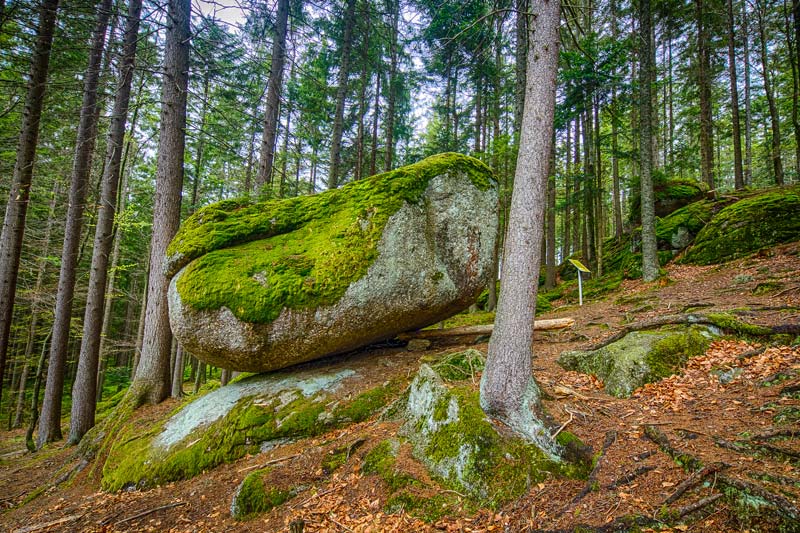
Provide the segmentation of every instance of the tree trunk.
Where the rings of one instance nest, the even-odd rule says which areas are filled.
[[[93,34],[89,62],[84,81],[83,97],[69,196],[69,204],[61,260],[61,264],[46,384],[37,443],[39,449],[46,443],[61,439],[62,435],[60,426],[65,367],[67,356],[77,264],[83,226],[83,220],[97,130],[98,106],[97,91],[106,34],[112,6],[111,0],[103,0],[98,7],[96,27]]]
[[[370,76],[368,65],[369,55],[370,33],[369,15],[365,10],[361,12],[361,18],[366,21],[366,26],[362,43],[361,58],[361,73],[359,86],[358,109],[358,122],[356,144],[356,160],[354,172],[354,180],[358,180],[364,177],[363,174],[365,155],[365,118],[367,111],[367,87]]]
[[[395,149],[394,144],[395,110],[396,104],[397,90],[398,37],[399,15],[399,0],[391,0],[388,5],[390,13],[391,21],[390,44],[390,66],[388,84],[388,97],[386,123],[386,141],[384,163],[384,171],[391,171]]]
[[[515,88],[514,111],[514,132],[515,140],[514,145],[518,146],[520,135],[526,91],[526,76],[528,45],[528,20],[529,0],[515,0],[516,17],[515,26],[516,47],[515,50]]]
[[[167,300],[168,280],[164,273],[164,263],[167,247],[177,231],[179,225],[184,152],[190,39],[190,0],[169,0],[167,20],[171,22],[167,27],[164,72],[162,84],[162,104],[156,183],[156,194],[150,256],[147,303],[141,356],[131,389],[138,399],[157,404],[170,394],[170,376],[169,367],[171,336],[168,319]]]
[[[791,60],[794,66],[793,75],[792,119],[795,135],[795,165],[798,178],[800,180],[800,0],[792,0],[792,17],[794,33],[794,45],[793,56]],[[786,38],[791,42],[791,37]]]
[[[55,210],[60,194],[60,183],[57,179],[54,184],[49,208],[49,212],[43,240],[44,241],[37,264],[37,276],[36,280],[27,340],[24,357],[24,365],[19,385],[16,410],[12,427],[21,427],[24,405],[24,395],[28,373],[34,348],[41,304],[41,290],[48,263],[46,259],[49,255],[52,231],[55,221]]]
[[[639,37],[640,43],[639,58],[640,64],[639,72],[640,90],[638,107],[639,111],[639,150],[641,193],[642,247],[642,262],[643,280],[652,281],[658,277],[659,269],[655,229],[654,197],[652,171],[653,152],[652,147],[652,86],[654,79],[654,68],[651,49],[652,15],[650,0],[639,0]]]
[[[266,101],[265,118],[258,172],[256,178],[256,188],[257,194],[263,194],[265,187],[272,184],[274,158],[279,111],[279,104],[286,53],[286,40],[289,5],[289,0],[278,0],[278,5],[276,23],[276,34],[273,42],[270,71]]]
[[[344,29],[340,63],[337,81],[336,104],[331,143],[330,164],[328,183],[328,189],[336,189],[340,183],[341,146],[343,133],[344,111],[348,88],[348,81],[350,66],[350,53],[352,45],[352,36],[355,17],[356,0],[347,0],[346,9],[344,16]]]
[[[556,277],[556,195],[555,168],[555,142],[553,139],[552,146],[550,155],[546,194],[546,225],[547,233],[545,241],[546,243],[545,266],[545,280],[544,289],[549,290],[555,287]]]
[[[763,69],[764,90],[767,97],[771,123],[771,159],[773,164],[774,180],[775,184],[779,186],[783,185],[784,181],[781,152],[781,141],[780,126],[772,83],[772,79],[769,66],[769,59],[767,46],[766,29],[766,6],[758,2],[756,7],[759,30],[762,70]]]
[[[380,71],[376,71],[376,87],[372,123],[371,150],[370,167],[369,175],[373,175],[377,174],[377,152],[378,126],[380,111],[380,105],[381,83],[382,76]]]
[[[738,87],[735,52],[735,22],[733,10],[733,0],[727,0],[728,34],[728,60],[731,96],[732,129],[734,156],[734,183],[737,190],[744,188],[744,179],[742,163],[742,155],[739,112]]]
[[[502,270],[503,291],[500,298],[493,336],[490,342],[486,367],[481,382],[481,407],[491,416],[501,420],[552,456],[559,455],[559,448],[552,439],[544,423],[539,391],[532,374],[531,358],[536,297],[542,235],[541,221],[544,214],[546,188],[553,138],[553,127],[558,60],[560,7],[558,0],[544,0],[536,3],[528,32],[527,73],[519,152],[511,204],[511,211]]]
[[[39,132],[39,127],[48,75],[49,62],[59,0],[42,0],[35,45],[33,50],[26,98],[8,201],[6,208],[0,242],[0,402],[2,397],[5,363],[9,345],[10,333],[23,238]]]
[[[698,47],[698,82],[700,106],[700,139],[701,161],[701,174],[702,180],[711,190],[715,190],[712,104],[711,97],[710,46],[706,17],[710,16],[704,5],[704,0],[696,0],[695,4],[696,10],[697,37]]]
[[[171,394],[171,398],[181,398],[183,395],[184,360],[184,355],[185,353],[183,347],[178,343],[176,350],[174,367],[172,371]]]
[[[98,368],[106,302],[106,286],[108,278],[109,254],[114,244],[114,222],[121,169],[122,155],[135,61],[142,4],[142,0],[130,0],[123,42],[123,48],[119,71],[120,75],[111,119],[100,201],[95,232],[92,262],[83,325],[83,334],[76,378],[72,393],[71,423],[69,437],[69,443],[77,444],[88,430],[94,426],[98,384]]]
[[[751,101],[750,46],[749,21],[749,14],[747,10],[748,3],[746,0],[743,4],[743,13],[742,17],[743,29],[743,44],[745,85],[744,89],[745,103],[745,146],[743,175],[745,186],[752,184],[752,110]]]

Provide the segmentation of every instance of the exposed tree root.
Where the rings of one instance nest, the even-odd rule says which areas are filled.
[[[678,464],[685,468],[693,471],[701,469],[703,465],[700,461],[691,455],[676,448],[671,445],[667,437],[662,430],[651,424],[643,425],[645,436],[658,445],[661,450],[668,455]]]
[[[710,475],[718,472],[729,465],[719,462],[704,466],[699,470],[691,474],[687,479],[680,483],[669,497],[664,500],[664,503],[668,505],[673,503],[679,499],[687,490],[701,483],[704,478]]]
[[[568,508],[577,503],[589,493],[596,484],[597,475],[606,453],[610,446],[617,440],[617,432],[612,430],[606,433],[602,448],[593,468],[588,477],[586,484],[579,494],[575,496],[569,504]]]
[[[701,499],[696,502],[687,505],[678,509],[677,516],[680,518],[697,511],[715,502],[724,496],[722,493],[717,493]]]
[[[642,475],[655,469],[655,466],[641,466],[632,472],[624,475],[613,482],[606,486],[607,489],[612,490],[629,484],[637,478]]]

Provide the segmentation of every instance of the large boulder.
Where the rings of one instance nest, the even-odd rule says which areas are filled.
[[[251,204],[241,201],[220,202],[200,210],[185,222],[168,250],[170,322],[175,335],[188,351],[214,365],[237,370],[266,371],[353,349],[440,321],[471,305],[490,278],[497,223],[497,190],[491,170],[477,159],[457,154],[441,154],[403,168],[346,185],[340,189],[310,196]]]

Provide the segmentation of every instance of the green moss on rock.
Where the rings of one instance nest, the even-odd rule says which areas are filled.
[[[331,410],[326,410],[330,397],[321,391],[306,397],[299,389],[283,391],[271,397],[249,396],[240,401],[223,417],[190,433],[175,444],[161,445],[159,439],[169,418],[152,425],[148,430],[133,426],[126,428],[114,442],[103,469],[102,488],[112,491],[131,486],[142,488],[191,477],[220,464],[233,461],[249,453],[257,453],[262,443],[313,436],[329,429],[365,419],[376,412],[398,393],[399,384],[366,391],[352,400],[341,402]]]
[[[170,275],[187,266],[176,286],[183,302],[196,310],[212,310],[227,306],[239,320],[255,323],[268,323],[274,320],[284,307],[295,309],[335,303],[351,284],[362,277],[377,256],[377,247],[388,219],[405,204],[419,202],[431,179],[447,172],[464,173],[479,190],[488,190],[494,180],[491,170],[479,160],[461,154],[447,153],[430,157],[418,163],[349,184],[341,188],[316,195],[250,204],[241,200],[229,200],[200,209],[184,223],[168,249]]]
[[[715,332],[704,326],[692,326],[652,331],[636,331],[611,344],[593,351],[577,351],[565,352],[560,355],[558,362],[563,368],[593,375],[603,381],[606,392],[618,397],[629,397],[635,389],[645,384],[657,381],[678,371],[689,358],[704,353]]]
[[[466,387],[446,385],[430,367],[423,365],[409,390],[402,432],[412,444],[413,453],[444,486],[467,495],[481,505],[496,507],[521,495],[534,483],[552,475],[584,476],[589,465],[555,461],[536,446],[513,436],[501,435],[486,417],[480,406],[478,393]]]
[[[682,262],[705,265],[724,262],[753,252],[761,248],[794,241],[800,239],[800,193],[800,186],[774,190],[738,201],[722,210],[698,233],[693,245],[686,254]]]
[[[376,474],[385,482],[392,493],[417,482],[413,476],[396,468],[396,461],[400,446],[400,442],[392,439],[382,441],[371,450],[365,457],[362,466],[362,472],[365,474]]]

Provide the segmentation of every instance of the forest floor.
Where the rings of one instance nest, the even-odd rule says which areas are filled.
[[[772,326],[800,323],[800,242],[718,266],[668,265],[666,278],[653,284],[626,280],[619,289],[581,307],[573,303],[554,301],[554,310],[540,318],[574,317],[576,325],[567,331],[535,334],[534,373],[549,399],[544,404],[553,417],[602,455],[589,481],[552,478],[532,486],[529,493],[497,510],[465,508],[428,524],[407,513],[386,513],[387,486],[377,475],[361,473],[362,459],[375,444],[397,433],[398,424],[375,419],[283,446],[218,467],[193,478],[144,491],[103,493],[90,465],[68,483],[59,479],[63,466],[75,464],[74,448],[59,444],[36,454],[25,453],[22,432],[0,432],[0,510],[0,529],[19,532],[52,531],[287,531],[291,522],[302,518],[306,531],[573,531],[579,525],[591,526],[585,530],[625,530],[624,517],[639,516],[641,531],[772,531],[777,527],[757,511],[764,498],[792,513],[800,506],[800,346],[770,345],[730,338],[714,341],[705,354],[692,359],[682,373],[637,390],[631,399],[619,399],[605,394],[596,378],[564,370],[555,363],[560,352],[590,346],[632,322],[691,310],[732,312],[748,323]],[[265,514],[242,522],[231,519],[229,510],[234,490],[249,472],[267,463],[272,465],[274,476],[289,484],[309,487],[297,497]],[[421,362],[433,354],[473,347],[485,352],[487,344],[433,345],[427,353],[386,347],[349,356],[348,361],[372,372],[366,379],[409,379]],[[341,468],[327,475],[320,466],[332,450],[361,443]],[[155,407],[140,409],[135,416],[154,421],[175,408],[178,401],[171,400]],[[406,453],[400,453],[397,465],[425,482],[428,474]],[[694,457],[707,467],[696,475],[678,465],[668,453]],[[697,481],[680,494],[685,480]],[[457,501],[461,496],[441,490]]]

